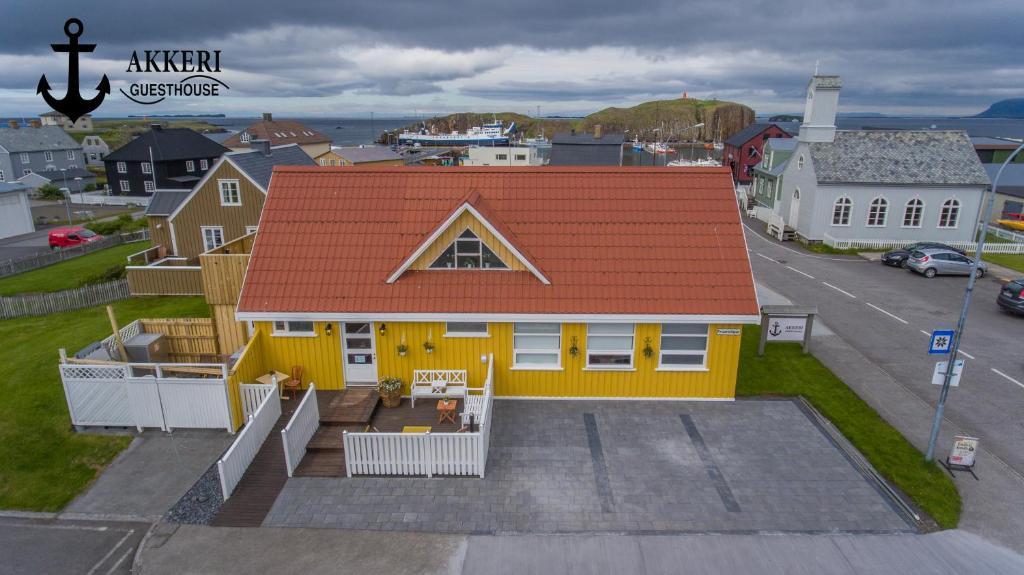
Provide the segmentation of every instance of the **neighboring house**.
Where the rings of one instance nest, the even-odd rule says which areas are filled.
[[[1005,219],[1024,219],[1020,214],[1024,213],[1024,164],[1014,162],[1006,166],[996,186],[995,201],[992,212],[992,220]],[[984,167],[991,181],[994,179],[1002,164],[984,164]]]
[[[105,141],[99,136],[93,135],[84,136],[82,143],[83,152],[88,165],[98,165],[102,166],[105,158],[110,152],[109,147]]]
[[[763,147],[770,138],[791,138],[792,136],[776,123],[753,123],[726,139],[724,143],[723,156],[723,165],[729,167],[736,182],[742,184],[749,184],[753,177],[752,169],[763,160]]]
[[[805,112],[796,147],[782,174],[781,193],[769,217],[769,232],[778,237],[794,236],[813,242],[826,240],[826,235],[836,239],[883,241],[970,241],[974,239],[980,202],[990,182],[966,133],[954,131],[868,130],[836,131],[835,118],[841,82],[839,76],[816,76],[809,83]]]
[[[317,164],[321,166],[379,165],[401,166],[405,164],[404,158],[389,147],[368,145],[364,146],[343,147],[333,146],[329,151],[314,158]]]
[[[31,173],[40,172],[51,172],[85,167],[85,160],[82,153],[82,147],[64,132],[60,127],[47,126],[45,127],[13,127],[0,130],[0,181],[13,182]],[[12,127],[18,124],[12,121]]]
[[[749,194],[754,200],[756,205],[762,208],[772,208],[781,193],[782,174],[796,146],[797,140],[792,138],[770,138],[765,142],[762,152],[762,161],[753,167],[752,171],[753,179],[751,183]]]
[[[466,152],[467,148],[457,147],[441,147],[415,148],[407,148],[402,151],[402,155],[405,165],[438,166],[455,166],[459,165],[459,160]]]
[[[249,141],[254,140],[267,140],[274,146],[297,144],[312,158],[316,158],[328,152],[331,148],[331,139],[325,135],[296,121],[290,120],[274,120],[271,113],[264,113],[261,120],[249,126],[240,132],[230,137],[222,143],[235,151],[243,151],[249,148]]]
[[[66,131],[76,132],[89,131],[93,131],[94,128],[91,114],[87,114],[82,116],[72,123],[68,117],[58,112],[52,111],[40,115],[40,121],[42,126],[56,126],[61,128]]]
[[[594,133],[556,133],[553,138],[549,166],[622,166],[624,137],[622,133],[605,134],[600,125],[594,127]]]
[[[182,128],[167,128],[155,123],[151,129],[109,154],[104,160],[106,174],[111,193],[120,195],[149,196],[157,189],[191,189],[204,175],[221,155],[228,149],[197,132]]]
[[[62,170],[50,170],[30,173],[18,179],[19,182],[27,186],[33,190],[37,190],[46,185],[51,184],[59,188],[65,188],[69,191],[75,193],[85,191],[85,188],[91,186],[95,187],[96,181],[96,175],[84,168],[70,168]]]
[[[363,168],[275,168],[237,309],[236,320],[254,322],[254,331],[263,333],[261,352],[279,366],[302,365],[305,377],[322,389],[375,385],[381,377],[399,377],[408,385],[417,369],[467,370],[470,388],[483,385],[489,353],[494,355],[494,393],[506,397],[652,397],[733,400],[735,391],[742,325],[759,322],[759,310],[731,177],[725,168],[662,170],[627,168]]]
[[[536,166],[543,165],[543,159],[539,154],[537,148],[528,146],[514,147],[481,147],[470,147],[468,157],[463,160],[463,166]]]
[[[27,196],[29,188],[23,184],[0,182],[0,239],[28,233],[35,231],[29,200]]]
[[[225,153],[214,165],[199,184],[192,190],[157,190],[146,210],[153,246],[164,246],[166,255],[193,261],[202,253],[255,231],[259,221],[272,171],[274,166],[315,166],[313,160],[296,144],[272,147],[265,141],[254,141],[250,150]]]

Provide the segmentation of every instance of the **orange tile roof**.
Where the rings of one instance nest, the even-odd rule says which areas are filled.
[[[252,317],[268,314],[466,314],[564,314],[757,316],[758,311],[751,271],[729,169],[721,168],[542,167],[538,168],[303,167],[283,166],[275,168],[237,311]],[[551,280],[547,286],[529,271],[469,270],[407,270],[391,285],[387,279],[449,216],[467,201]]]

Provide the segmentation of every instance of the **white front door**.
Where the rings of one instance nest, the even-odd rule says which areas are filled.
[[[352,386],[365,385],[377,385],[377,373],[375,352],[374,327],[373,323],[346,323],[342,322],[342,347],[345,383]]]
[[[799,214],[800,204],[800,190],[798,188],[794,190],[789,212],[789,219],[786,224],[796,231]]]

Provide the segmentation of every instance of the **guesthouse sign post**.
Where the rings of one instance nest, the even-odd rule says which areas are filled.
[[[766,305],[761,307],[761,336],[758,351],[759,356],[764,355],[765,346],[767,342],[802,342],[804,354],[808,352],[814,317],[818,314],[816,306],[773,305]]]

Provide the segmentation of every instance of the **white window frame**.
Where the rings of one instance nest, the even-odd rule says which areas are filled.
[[[225,244],[224,237],[224,230],[223,226],[201,226],[201,237],[204,248],[204,252],[206,252],[221,246]],[[220,243],[216,245],[211,246],[211,242],[207,239],[207,231],[217,231],[220,235]]]
[[[220,201],[220,205],[225,206],[241,206],[242,204],[240,185],[240,181],[237,179],[218,179],[218,189]],[[231,189],[224,187],[227,185],[233,185],[234,198],[230,198],[226,197],[225,192]]]
[[[872,199],[868,206],[867,216],[865,222],[865,227],[876,228],[884,228],[887,224],[889,201],[883,196],[877,196]],[[877,202],[878,209],[874,224],[871,223],[873,214],[872,211],[875,207]],[[880,215],[880,224],[879,221],[878,215]]]
[[[914,197],[906,202],[903,216],[900,227],[910,229],[922,228],[923,223],[923,217],[926,205],[922,198]],[[911,210],[911,204],[914,204],[915,215],[917,223],[908,225],[907,220],[908,211]],[[913,222],[913,217],[910,221]]]
[[[189,172],[194,172],[195,170],[195,164],[194,160],[186,160],[186,171]]]
[[[939,208],[939,216],[937,224],[937,228],[942,229],[958,229],[960,214],[962,206],[961,202],[955,197],[945,199]],[[944,226],[943,224],[944,212],[947,208],[947,204],[950,209],[950,213],[955,215],[952,219],[953,225],[949,225],[949,218]],[[952,211],[954,207],[956,211]]]
[[[445,332],[444,337],[461,338],[489,338],[489,323],[485,322],[446,322],[445,327]],[[452,331],[449,327],[453,324],[484,324],[484,331]]]
[[[554,322],[538,323],[523,323],[515,322],[513,326],[513,362],[510,369],[529,371],[557,371],[562,369],[561,360],[562,324]],[[551,348],[533,347],[517,347],[517,336],[526,337],[532,337],[555,338],[555,347]],[[555,355],[555,363],[521,363],[517,360],[521,354]],[[552,325],[557,327],[557,332],[539,332],[533,333],[516,331],[521,328],[525,329],[531,326],[538,326],[540,325],[548,326]]]
[[[75,160],[75,151],[73,150],[67,150],[67,158],[70,162]]]
[[[119,188],[120,186],[120,191],[125,192],[129,192],[131,191],[130,186],[130,182],[126,179],[125,179],[120,180]]]
[[[126,162],[120,161],[119,160],[116,164],[116,169],[117,173],[122,174],[126,174],[127,172],[127,167]]]
[[[710,324],[662,324],[659,342],[659,363],[657,371],[707,371],[707,359],[710,342]],[[688,338],[693,339],[704,338],[705,344],[703,350],[666,350],[665,337],[672,338]],[[701,364],[665,364],[664,359],[665,355],[672,356],[702,356]],[[704,326],[704,332],[669,334],[664,333],[667,325]]]
[[[257,225],[253,225],[251,226],[247,226],[245,227],[245,231],[246,235],[252,234],[258,230],[258,226]]]
[[[316,329],[315,322],[311,321],[299,321],[295,322],[287,321],[272,321],[272,336],[279,337],[316,337]],[[309,329],[298,329],[297,325],[309,324]]]
[[[148,162],[142,162],[141,165],[141,170],[143,174],[152,174],[152,164]]]
[[[527,155],[525,154],[515,154],[515,161],[527,161]]]
[[[798,170],[802,170],[804,168],[805,160],[804,155],[802,154],[798,156],[797,167]]]
[[[144,181],[144,190],[147,192],[154,192],[156,187],[154,182],[148,179]]]
[[[587,324],[586,347],[586,370],[607,370],[611,371],[634,370],[636,341],[636,324],[593,323]],[[591,352],[592,338],[612,337],[619,338],[628,336],[631,342],[630,349],[624,349],[594,350],[593,355],[617,355],[624,356],[628,355],[629,361],[628,365],[600,364],[591,363]],[[591,333],[592,328],[596,326],[627,326],[631,328],[629,334],[623,333]]]
[[[851,225],[853,202],[848,196],[841,196],[834,201],[833,205],[831,225],[835,227],[848,227]],[[838,224],[836,220],[837,210],[843,208],[842,216],[839,220]],[[845,223],[841,222],[845,219]],[[840,203],[844,201],[845,199],[845,203]]]
[[[53,160],[53,155],[52,151],[44,151],[44,161],[47,162],[52,162]]]
[[[200,162],[200,170],[204,171],[208,170],[209,166],[209,161],[206,159],[201,159]]]
[[[245,143],[251,142],[250,141],[251,137],[250,136],[247,132],[243,131],[240,135],[240,142]]]
[[[27,153],[20,153],[20,158],[21,164],[29,164],[31,160],[30,159],[30,155]]]

